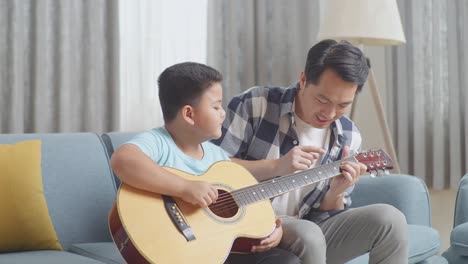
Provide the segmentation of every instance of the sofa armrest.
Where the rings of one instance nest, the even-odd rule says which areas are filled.
[[[401,211],[406,216],[407,224],[431,226],[431,218],[429,194],[426,185],[420,178],[413,176],[397,174],[392,174],[387,176],[372,178],[364,175],[356,185],[351,195],[352,201],[351,207],[359,207],[372,204],[383,203],[392,205]]]
[[[458,190],[457,195],[455,208],[454,223],[454,227],[455,227],[463,223],[468,222],[468,174],[466,174],[460,181]]]
[[[456,226],[453,230],[452,230],[450,239],[452,248],[457,255],[464,256],[468,256],[468,222]]]

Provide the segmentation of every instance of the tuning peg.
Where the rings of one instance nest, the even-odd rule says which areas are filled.
[[[379,177],[384,175],[384,170],[378,170],[377,173]]]
[[[375,178],[376,176],[376,172],[374,171],[370,171],[370,176],[371,178]]]
[[[388,170],[384,170],[384,174],[387,175],[391,174],[390,173],[390,171]]]

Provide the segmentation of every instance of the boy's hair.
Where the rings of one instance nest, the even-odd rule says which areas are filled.
[[[223,78],[221,73],[216,70],[215,69],[203,64],[192,62],[184,62],[166,68],[160,75],[158,79],[159,93],[159,98],[165,123],[167,123],[175,119],[178,111],[185,105],[197,105],[204,91],[214,83],[221,82]]]
[[[318,43],[311,48],[308,53],[305,68],[306,81],[315,85],[318,84],[321,74],[327,69],[331,69],[344,81],[358,84],[357,91],[358,93],[362,88],[367,79],[370,65],[368,61],[360,49],[346,41],[336,42],[338,41],[328,39]]]

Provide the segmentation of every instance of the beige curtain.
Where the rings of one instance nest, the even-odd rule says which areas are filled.
[[[466,105],[468,101],[468,26],[468,0],[421,0],[409,1],[399,0],[398,2],[407,39],[406,45],[389,49],[387,53],[387,73],[388,106],[389,120],[392,127],[399,159],[402,171],[423,177],[428,185],[436,189],[449,188],[456,188],[460,177],[468,171],[468,109]]]
[[[100,132],[117,129],[119,120],[118,103],[119,86],[118,80],[118,1],[108,0],[78,0],[68,1],[46,0],[0,0],[0,133],[93,131]]]
[[[316,37],[319,27],[319,17],[320,13],[318,0],[296,0],[292,1],[274,0],[234,1],[227,0],[208,0],[208,64],[220,70],[224,75],[224,98],[225,102],[235,95],[255,85],[264,85],[287,86],[299,79],[300,73],[304,68],[307,52],[317,41]]]

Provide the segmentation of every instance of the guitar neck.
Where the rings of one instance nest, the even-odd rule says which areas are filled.
[[[239,206],[243,206],[255,203],[259,201],[269,199],[289,192],[302,187],[337,176],[341,174],[339,166],[343,161],[356,161],[354,157],[351,157],[344,160],[334,162],[314,168],[292,174],[279,177],[240,189],[236,190],[231,193]]]

